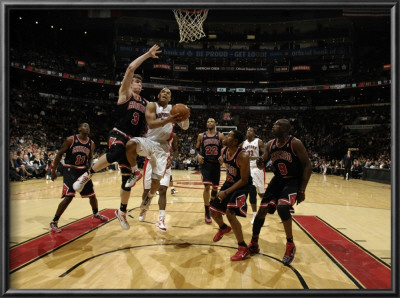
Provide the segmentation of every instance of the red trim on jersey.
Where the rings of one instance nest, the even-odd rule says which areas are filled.
[[[275,143],[277,148],[279,148],[279,149],[284,147],[290,140],[291,142],[291,137],[293,136],[289,135],[289,137],[287,141],[281,146],[278,146],[278,138],[274,139],[277,141]]]
[[[68,193],[62,194],[61,198],[66,197],[75,197],[75,193],[70,192],[66,192]]]
[[[276,142],[274,141],[276,140],[272,141],[269,147],[269,154],[271,152],[273,144]]]
[[[73,140],[69,148],[69,149],[73,147],[75,139],[75,136],[74,135],[70,136],[74,139]]]
[[[225,215],[225,212],[221,211],[223,210],[218,209],[213,206],[211,206],[210,205],[209,210],[220,214]]]
[[[241,214],[245,216],[247,216],[247,212],[242,208],[245,206],[246,201],[246,197],[245,195],[241,195],[237,197],[236,196],[235,203],[229,203],[227,204],[227,208],[233,209],[231,208],[238,209]]]
[[[110,144],[109,148],[111,148],[111,146],[113,146],[117,144],[120,144],[124,146],[125,148],[125,143],[124,143],[121,141],[117,141],[113,142],[112,144]]]
[[[236,158],[236,165],[239,169],[240,167],[237,162],[238,160],[238,158]],[[239,155],[243,153],[243,152],[247,152],[244,150],[243,150],[236,156],[239,157]],[[238,147],[238,149],[239,149],[239,148]]]
[[[81,169],[79,170],[86,169],[86,166],[77,166],[68,164],[64,164],[63,166],[68,168]]]
[[[217,130],[214,135],[210,136],[206,133],[209,131],[205,131],[206,136],[212,138],[210,137],[215,137],[218,133],[218,138],[219,136],[218,132],[219,133]],[[204,133],[203,136],[204,138]]]
[[[174,125],[173,123],[172,130],[170,136],[167,140],[167,142],[171,141],[173,139],[174,131]]]
[[[126,103],[131,100],[132,96],[134,100],[138,102],[140,102],[142,99],[140,95],[138,95],[138,98],[140,99],[136,99],[133,95],[132,93],[131,96],[125,101],[121,103],[120,104],[117,100],[117,105],[122,105]]]
[[[271,201],[267,203],[262,203],[260,204],[260,208],[267,208],[269,204],[270,205],[271,205],[275,207],[276,209],[276,205],[274,201]]]
[[[114,131],[115,131],[119,133],[125,137],[125,138],[130,139],[134,138],[134,136],[132,136],[121,131],[115,127],[111,130]]]
[[[296,200],[297,194],[298,193],[293,193],[288,195],[288,199],[284,198],[279,198],[278,200],[278,204],[281,203],[282,203],[289,206],[293,206]]]
[[[293,155],[297,157],[297,156],[294,151],[293,148],[293,140],[297,139],[294,137],[293,137],[291,141],[291,150],[293,154]]]
[[[88,138],[86,142],[83,142],[79,137],[79,135],[76,135],[76,137],[80,143],[86,145],[90,140],[90,138]]]
[[[75,192],[69,192],[69,189],[65,183],[63,185],[61,198],[66,197],[75,197]]]
[[[163,178],[168,168],[168,165],[170,160],[170,156],[168,156],[167,161],[164,172],[163,176]]]
[[[130,170],[131,170],[131,166],[130,165],[120,164],[119,163],[119,167],[122,169],[123,168]]]
[[[143,182],[142,180],[143,185],[143,189],[145,189],[145,187],[146,173],[147,167],[149,160],[150,159],[146,158],[144,163],[143,170],[143,180],[142,178]]]
[[[82,198],[87,198],[94,197],[95,196],[95,192],[85,195],[81,195]]]
[[[231,159],[228,159],[228,152],[229,148],[227,146],[226,149],[226,161],[232,161],[235,156],[237,152],[240,148],[239,146],[233,155]]]

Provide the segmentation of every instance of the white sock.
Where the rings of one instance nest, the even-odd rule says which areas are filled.
[[[165,210],[159,210],[159,217],[165,217]]]
[[[253,215],[253,219],[256,217],[257,213],[258,212],[254,212]]]

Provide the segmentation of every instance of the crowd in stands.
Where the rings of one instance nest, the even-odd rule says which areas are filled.
[[[290,119],[292,124],[292,134],[301,139],[310,153],[309,155],[314,165],[314,173],[338,174],[341,159],[348,148],[354,148],[354,158],[364,167],[390,167],[390,105],[371,106],[338,108],[323,110],[316,109],[285,111],[266,111],[230,110],[231,120],[223,120],[224,110],[211,109],[203,110],[191,109],[190,130],[184,131],[177,127],[176,131],[179,142],[178,158],[172,166],[177,169],[199,168],[194,153],[197,135],[206,130],[206,122],[209,117],[215,118],[220,126],[235,126],[244,134],[249,126],[257,128],[257,135],[265,142],[272,138],[271,129],[273,124],[277,119],[284,118]],[[54,96],[42,96],[36,90],[12,88],[10,92],[10,179],[21,180],[33,178],[46,178],[51,167],[51,161],[65,138],[76,133],[79,122],[88,122],[91,126],[91,136],[95,142],[97,154],[103,154],[107,148],[105,144],[108,131],[112,128],[117,116],[115,101],[94,104],[86,99],[67,100]],[[372,124],[376,126],[366,131],[352,130],[347,127],[354,124]],[[62,167],[58,172],[62,174]]]
[[[215,87],[227,87],[218,80],[214,80],[212,72],[193,72],[194,66],[202,65],[231,66],[269,66],[269,72],[261,73],[244,72],[239,75],[249,81],[247,88],[266,88],[357,83],[367,80],[389,81],[390,73],[381,66],[390,62],[389,34],[372,33],[368,30],[360,30],[357,42],[346,42],[351,37],[350,30],[326,27],[302,32],[289,31],[278,34],[263,30],[248,33],[256,34],[260,40],[249,45],[247,40],[237,44],[241,37],[234,34],[222,34],[226,40],[214,41],[203,39],[195,49],[208,50],[263,50],[263,42],[278,41],[277,50],[292,49],[290,43],[305,36],[314,36],[322,47],[347,47],[351,50],[342,57],[319,56],[309,57],[308,63],[318,65],[323,60],[340,64],[344,61],[353,61],[351,73],[349,68],[334,75],[317,75],[313,72],[294,72],[273,77],[273,65],[295,65],[305,59],[293,57],[282,57],[274,60],[262,58],[247,59],[232,58],[199,58],[162,55],[157,63],[189,65],[189,72],[177,72],[153,69],[150,65],[143,64],[144,82],[162,84],[169,86],[201,86],[202,92],[184,92],[173,90],[173,103],[204,106],[200,109],[191,109],[190,130],[176,129],[179,142],[178,158],[172,166],[176,169],[199,168],[194,153],[197,135],[206,130],[206,122],[209,117],[215,118],[219,126],[235,126],[244,134],[249,126],[256,128],[258,136],[265,142],[272,138],[271,129],[274,122],[281,118],[288,118],[292,124],[292,134],[301,139],[308,151],[316,173],[340,175],[342,170],[341,160],[348,148],[353,148],[354,156],[355,178],[360,176],[359,168],[368,167],[391,168],[390,152],[391,146],[390,122],[390,85],[373,87],[297,92],[230,92],[217,93]],[[65,138],[77,132],[78,123],[87,122],[91,127],[91,137],[96,145],[96,157],[105,152],[108,132],[116,121],[116,98],[119,86],[60,79],[42,74],[11,68],[9,108],[9,127],[10,179],[17,181],[36,178],[48,179],[53,159]],[[156,37],[161,48],[190,49],[191,44],[179,44],[177,27],[151,27],[147,23],[113,27],[108,23],[86,35],[76,35],[82,29],[57,31],[33,26],[13,14],[11,20],[9,61],[36,68],[117,81],[121,79],[132,55],[115,51],[116,44],[140,46],[152,46]],[[218,76],[230,79],[229,87],[244,87],[234,72],[220,71]],[[151,101],[155,100],[158,90],[145,88],[143,96]],[[322,44],[329,38],[347,37],[333,44]],[[250,110],[237,108],[246,106],[268,107],[264,110]],[[351,125],[370,125],[369,129],[361,130],[351,129]],[[199,79],[184,82],[180,76]],[[224,112],[229,112],[231,119],[224,120]],[[260,83],[261,78],[271,83],[264,85]],[[229,26],[221,26],[220,31],[229,30]],[[62,162],[57,173],[62,176]],[[307,74],[312,80],[304,80]],[[45,17],[39,24],[47,22]]]

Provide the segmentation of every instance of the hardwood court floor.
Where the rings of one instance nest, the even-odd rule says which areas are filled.
[[[101,210],[111,216],[111,220],[103,225],[91,218],[91,209],[87,199],[76,197],[60,219],[59,225],[64,231],[57,235],[48,233],[48,226],[60,201],[62,177],[55,181],[35,180],[10,183],[10,251],[23,250],[29,261],[19,259],[18,254],[11,254],[12,259],[20,262],[10,269],[10,289],[346,289],[390,289],[391,241],[391,190],[389,185],[359,180],[345,180],[341,177],[312,174],[306,193],[306,201],[295,207],[293,227],[294,237],[297,248],[296,257],[291,266],[285,266],[281,263],[286,241],[282,225],[277,214],[267,216],[260,238],[261,253],[239,262],[231,262],[229,258],[236,252],[237,244],[232,232],[224,236],[221,241],[214,243],[212,239],[218,228],[215,223],[208,225],[204,223],[203,188],[200,175],[196,171],[173,170],[174,186],[179,193],[172,195],[167,191],[167,232],[162,234],[154,224],[158,216],[157,196],[153,201],[145,222],[138,222],[139,208],[143,188],[141,182],[133,189],[128,207],[130,230],[122,230],[117,219],[113,216],[113,210],[119,207],[120,174],[116,171],[99,173],[92,177]],[[250,242],[252,227],[251,222],[251,209],[249,205],[248,218],[240,218],[246,242]],[[266,173],[266,183],[270,181],[272,174]],[[226,177],[222,173],[221,182]]]

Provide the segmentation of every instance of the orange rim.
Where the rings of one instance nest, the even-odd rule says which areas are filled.
[[[199,13],[201,13],[207,10],[207,9],[191,10],[181,9],[177,9],[180,11],[184,13],[194,14]]]

